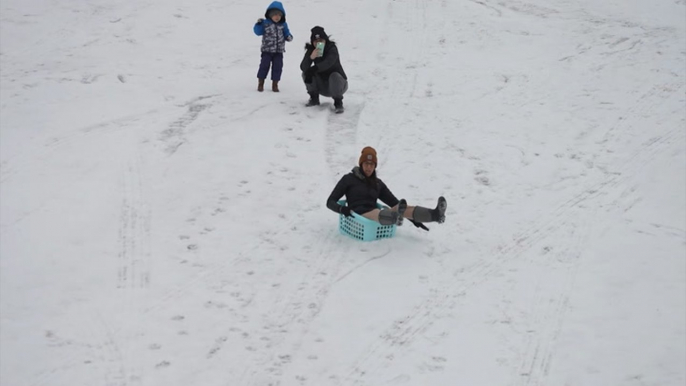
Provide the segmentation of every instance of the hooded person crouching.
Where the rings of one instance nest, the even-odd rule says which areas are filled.
[[[342,67],[337,46],[335,42],[331,41],[323,28],[319,26],[316,26],[311,29],[310,43],[305,44],[306,51],[300,66],[303,73],[302,75],[310,98],[306,106],[315,106],[320,104],[319,96],[331,97],[334,101],[334,107],[337,113],[343,113],[343,94],[348,90],[348,84],[347,77]]]

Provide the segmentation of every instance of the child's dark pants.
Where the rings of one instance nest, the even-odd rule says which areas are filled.
[[[261,60],[257,76],[260,79],[266,79],[268,73],[271,65],[271,80],[276,81],[280,81],[283,65],[283,53],[276,53],[262,52],[261,56]]]

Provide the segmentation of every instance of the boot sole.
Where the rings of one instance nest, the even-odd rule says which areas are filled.
[[[405,199],[401,199],[399,202],[397,211],[398,215],[397,225],[402,225],[404,217],[404,214],[407,208],[407,203]]]
[[[442,196],[438,199],[437,209],[438,213],[438,223],[444,223],[445,221],[445,214],[447,207],[447,203],[446,199]]]

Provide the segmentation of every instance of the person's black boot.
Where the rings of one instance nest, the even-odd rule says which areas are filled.
[[[413,220],[420,223],[433,222],[444,223],[446,218],[445,214],[447,207],[447,200],[442,196],[439,197],[437,205],[435,209],[429,209],[424,207],[418,206],[415,207],[413,213]]]
[[[407,208],[407,203],[405,199],[401,199],[399,202],[397,210],[398,216],[398,218],[396,224],[398,226],[402,226],[404,218],[404,214]]]
[[[308,93],[310,96],[310,98],[306,105],[306,107],[308,107],[320,105],[319,96],[319,94],[317,93]]]
[[[342,98],[334,98],[334,103],[335,113],[339,114],[344,112],[343,101],[342,103]]]
[[[447,207],[447,202],[446,200],[442,195],[438,200],[437,206],[434,210],[434,214],[433,216],[435,221],[439,223],[444,223],[445,221],[445,214]]]

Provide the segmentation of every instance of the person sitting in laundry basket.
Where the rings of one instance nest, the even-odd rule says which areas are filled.
[[[402,218],[408,218],[415,226],[428,230],[422,223],[433,222],[444,223],[447,204],[445,197],[439,197],[437,205],[434,209],[418,206],[408,206],[405,199],[398,200],[384,182],[377,177],[376,169],[378,164],[377,153],[374,148],[368,146],[362,149],[358,165],[340,179],[328,198],[326,204],[329,209],[337,213],[351,217],[353,212],[384,225],[402,224]],[[391,208],[378,209],[376,205],[378,199]],[[338,201],[345,195],[348,206],[339,205]]]

